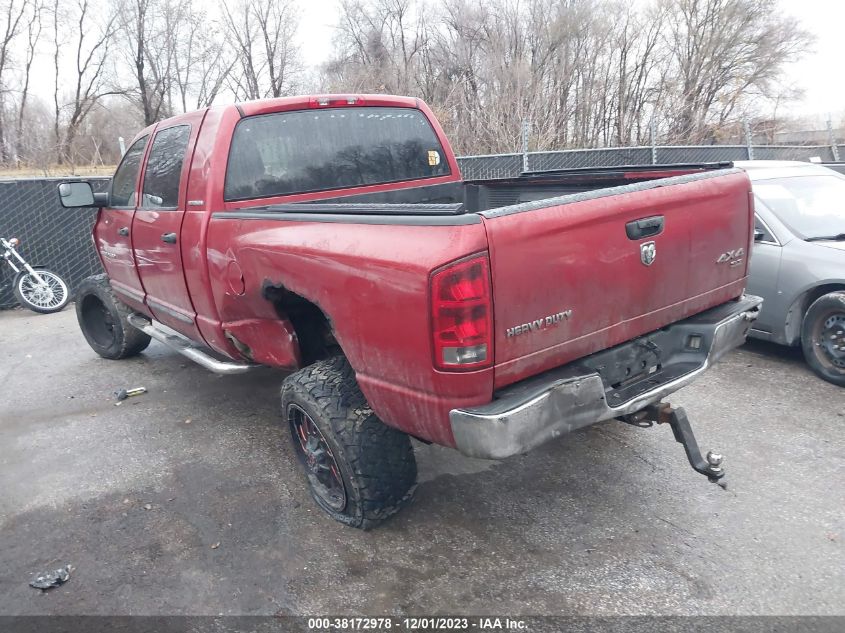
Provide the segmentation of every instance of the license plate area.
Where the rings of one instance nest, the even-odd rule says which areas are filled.
[[[709,337],[688,326],[677,324],[587,357],[578,363],[580,370],[597,373],[602,378],[608,405],[617,406],[697,369],[705,363],[710,341]]]

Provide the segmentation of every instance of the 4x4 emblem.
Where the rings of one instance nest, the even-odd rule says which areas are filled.
[[[644,265],[649,266],[653,263],[656,257],[656,246],[654,240],[649,242],[644,243],[640,245],[641,253],[641,260]]]

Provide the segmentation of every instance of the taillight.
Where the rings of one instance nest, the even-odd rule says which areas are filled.
[[[493,361],[492,330],[492,302],[488,256],[480,255],[456,262],[434,272],[431,278],[431,300],[435,367],[448,370],[475,369],[490,366]]]

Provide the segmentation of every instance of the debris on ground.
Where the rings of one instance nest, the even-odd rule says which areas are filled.
[[[152,509],[152,505],[148,503],[143,506],[145,510],[150,510]]]
[[[127,399],[127,398],[143,394],[147,392],[147,389],[144,387],[134,387],[136,388],[124,389],[120,389],[119,391],[113,392],[118,402],[120,402]]]
[[[211,545],[211,549],[217,549],[219,548],[221,543],[219,542],[216,543]]]
[[[72,565],[67,565],[63,567],[52,571],[47,571],[39,573],[29,584],[31,587],[47,591],[46,590],[57,587],[63,584],[68,580],[73,569]]]

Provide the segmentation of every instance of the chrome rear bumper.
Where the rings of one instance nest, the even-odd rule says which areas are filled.
[[[450,421],[458,450],[471,457],[499,459],[528,451],[558,436],[591,424],[637,412],[688,384],[726,353],[743,343],[752,323],[756,318],[763,299],[747,295],[738,300],[727,303],[653,333],[508,387],[496,394],[497,398],[487,405],[464,409],[453,409],[450,413]],[[639,376],[614,384],[608,384],[612,379],[599,373],[613,367],[620,368],[634,359],[638,365],[644,357],[643,348],[653,355],[653,364]]]

